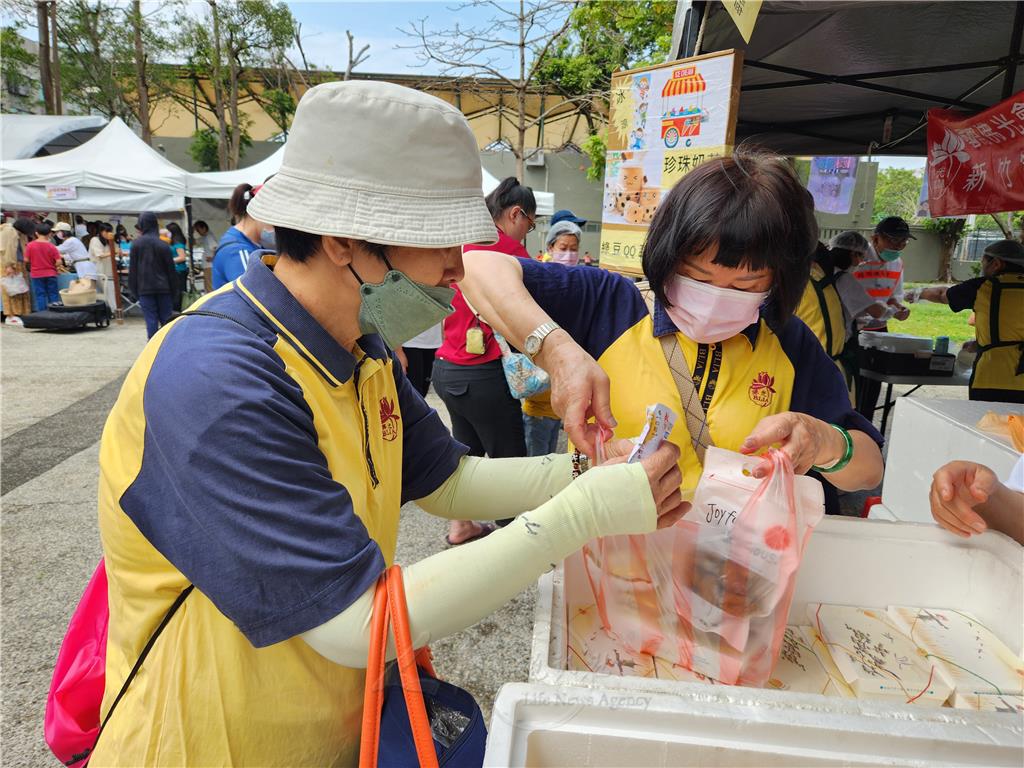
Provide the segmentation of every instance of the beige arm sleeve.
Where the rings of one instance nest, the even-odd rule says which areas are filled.
[[[622,464],[592,469],[552,499],[515,519],[511,524],[478,541],[441,552],[403,569],[413,643],[417,648],[473,625],[508,601],[560,561],[596,536],[648,533],[656,528],[657,514],[646,473],[641,464]],[[370,588],[341,614],[300,636],[321,655],[335,662],[352,668],[365,668],[374,588]],[[394,647],[390,647],[389,658],[394,658]]]
[[[553,497],[569,485],[572,474],[571,457],[567,454],[554,454],[540,457],[489,459],[467,456],[462,458],[454,473],[433,493],[416,503],[429,514],[453,520],[495,520],[513,517],[527,510],[536,508]]]

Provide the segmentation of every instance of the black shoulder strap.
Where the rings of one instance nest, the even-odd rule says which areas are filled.
[[[136,662],[127,677],[101,724],[92,748],[88,750],[83,754],[74,755],[67,765],[72,765],[93,752],[106,725],[120,701],[126,693],[132,681],[137,674],[159,636],[173,617],[185,600],[194,589],[194,585],[190,584],[179,594],[166,613],[143,648]]]

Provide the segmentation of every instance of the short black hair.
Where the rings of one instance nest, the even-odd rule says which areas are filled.
[[[99,233],[106,232],[113,232],[113,228],[111,224],[103,222],[99,224]]]
[[[15,230],[29,238],[34,237],[36,229],[36,223],[30,219],[25,217],[19,217],[13,222],[12,226]]]
[[[209,226],[205,220],[196,220],[193,224],[193,231],[201,227],[208,231],[209,231]]]
[[[322,248],[322,235],[304,232],[289,228],[274,226],[277,253],[293,261],[301,263],[306,261]],[[363,247],[378,258],[384,261],[387,247],[381,244],[362,241]]]
[[[46,236],[50,234],[52,230],[51,224],[45,221],[35,225],[35,233],[37,236],[40,235]]]
[[[500,182],[497,187],[486,196],[485,201],[491,215],[495,221],[502,215],[504,211],[512,207],[517,206],[523,209],[527,215],[532,216],[536,213],[537,206],[535,197],[531,188],[521,184],[516,177],[507,177]]]
[[[819,237],[810,196],[784,158],[757,148],[741,147],[731,156],[709,160],[686,174],[663,200],[654,217],[642,252],[643,270],[660,302],[670,306],[664,288],[682,262],[717,245],[714,263],[730,268],[769,269],[773,273],[768,319],[779,329],[793,314],[803,294]]]

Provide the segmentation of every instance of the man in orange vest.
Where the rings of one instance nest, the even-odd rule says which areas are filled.
[[[909,318],[909,310],[903,304],[903,265],[901,254],[911,239],[917,239],[911,234],[908,222],[897,216],[891,216],[882,219],[876,226],[870,241],[877,257],[862,262],[851,272],[873,299],[892,308],[892,317],[901,321]],[[882,382],[857,376],[857,410],[866,418],[872,421]],[[888,332],[887,317],[869,318],[860,326],[859,330]]]

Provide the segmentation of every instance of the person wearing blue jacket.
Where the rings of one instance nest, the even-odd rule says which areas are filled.
[[[245,271],[252,257],[258,253],[276,250],[273,228],[267,227],[261,222],[247,215],[248,205],[260,188],[244,183],[237,186],[228,203],[228,208],[235,222],[223,235],[218,245],[212,267],[212,288],[217,289],[241,276]]]

